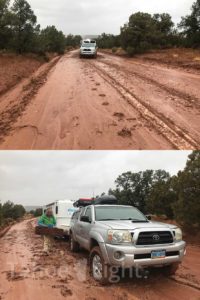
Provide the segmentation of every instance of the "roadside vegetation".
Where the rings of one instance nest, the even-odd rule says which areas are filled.
[[[21,205],[15,204],[10,201],[8,201],[3,204],[0,203],[0,229],[6,226],[10,225],[14,222],[20,219],[24,216],[26,212],[24,207]]]
[[[69,50],[79,47],[82,39],[81,35],[74,35],[70,34],[66,36],[65,39],[65,45],[67,50]]]
[[[75,47],[80,44],[81,36],[76,36],[70,35],[66,38],[63,32],[59,30],[54,26],[48,26],[45,28],[43,30],[37,22],[37,18],[28,2],[25,0],[15,0],[11,6],[10,4],[10,0],[0,0],[0,50],[9,51],[13,51],[19,54],[26,53],[35,53],[43,55],[47,52],[55,52],[59,54],[63,54],[65,50],[66,46]]]
[[[65,48],[65,38],[63,33],[59,31],[53,26],[49,26],[41,31],[40,26],[37,22],[37,18],[35,15],[28,2],[24,0],[15,0],[12,6],[10,6],[10,0],[0,0],[0,48],[3,50],[10,50],[20,54],[30,52],[39,53],[49,52],[55,52],[62,53]]]
[[[200,227],[200,157],[200,151],[195,151],[189,155],[187,163],[184,170],[178,172],[177,176],[170,176],[170,174],[164,170],[148,170],[141,172],[127,172],[120,175],[115,182],[116,188],[112,190],[110,189],[109,194],[114,194],[119,200],[119,204],[131,205],[135,206],[144,213],[163,217],[167,219],[174,220],[178,222],[186,229],[194,230],[198,231]]]
[[[97,38],[99,48],[106,49],[111,49],[114,54],[121,49],[131,56],[149,51],[153,49],[166,49],[174,47],[179,47],[200,48],[200,0],[196,0],[192,5],[190,14],[182,17],[181,21],[177,26],[173,23],[171,15],[167,13],[147,14],[149,13],[138,12],[130,16],[128,22],[121,27],[119,35],[108,34],[104,33]],[[11,51],[18,53],[31,53],[43,54],[47,52],[55,52],[62,54],[67,50],[78,47],[82,38],[80,35],[71,35],[65,36],[63,32],[59,30],[54,26],[48,26],[42,29],[37,22],[37,18],[27,0],[15,0],[11,6],[10,0],[0,0],[0,50]]]
[[[36,208],[35,210],[31,210],[29,213],[35,217],[38,217],[42,215],[43,213],[43,209],[41,208]]]
[[[32,74],[43,64],[52,60],[55,56],[63,54],[64,52],[75,48],[80,45],[81,36],[68,35],[66,38],[63,32],[58,30],[55,26],[48,26],[45,28],[41,28],[37,22],[37,18],[29,3],[25,0],[15,0],[11,2],[10,0],[0,0],[0,66],[1,64],[0,73],[0,96],[2,95],[17,84],[23,79],[27,78]]]
[[[175,47],[179,47],[200,48],[200,0],[196,0],[192,6],[191,10],[191,14],[181,18],[181,22],[177,26],[173,23],[172,18],[169,13],[156,14],[152,15],[147,13],[139,12],[131,15],[128,22],[120,28],[120,35],[115,36],[115,35],[103,33],[97,40],[99,47],[103,49],[111,49],[114,54],[118,48],[123,49],[128,55],[132,56],[136,54],[144,53],[153,49],[165,49]]]

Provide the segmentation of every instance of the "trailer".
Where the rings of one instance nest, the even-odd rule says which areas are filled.
[[[73,205],[75,201],[66,199],[67,200],[58,200],[43,207],[43,213],[45,213],[47,209],[51,208],[56,219],[56,228],[64,230],[63,231],[63,236],[68,236],[71,218],[74,212],[78,210],[79,209],[73,206]]]

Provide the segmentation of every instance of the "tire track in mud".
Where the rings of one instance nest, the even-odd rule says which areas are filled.
[[[104,70],[94,62],[88,62],[88,65],[92,68],[94,68],[101,78],[102,78],[119,92],[122,97],[127,101],[127,103],[137,110],[141,117],[151,124],[154,129],[166,139],[170,142],[175,149],[182,150],[190,149],[191,150],[195,150],[199,148],[199,142],[192,137],[184,130],[178,126],[174,124],[174,122],[160,113],[155,111],[151,106],[146,103],[127,88],[118,80],[113,76],[109,73]]]
[[[200,285],[197,284],[183,279],[181,277],[173,276],[169,278],[171,280],[179,284],[179,285],[183,285],[187,287],[190,287],[196,290],[200,291]]]
[[[187,106],[195,108],[200,109],[200,102],[199,98],[195,97],[194,95],[192,96],[187,93],[174,89],[176,88],[169,87],[161,83],[160,83],[152,78],[151,78],[133,70],[131,71],[124,67],[120,65],[120,66],[112,62],[113,63],[104,60],[103,63],[108,66],[116,69],[119,71],[123,71],[130,75],[133,75],[146,82],[157,87],[173,96],[180,98],[184,100],[189,104]]]

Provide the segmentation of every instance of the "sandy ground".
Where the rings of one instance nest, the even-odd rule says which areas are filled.
[[[153,64],[141,59],[129,59],[106,54],[99,54],[98,59],[79,59],[78,52],[74,51],[63,56],[51,70],[44,80],[38,84],[37,76],[25,85],[21,84],[0,98],[0,113],[2,117],[0,124],[0,149],[100,149],[198,149],[200,144],[200,92],[199,87],[200,75],[189,73],[179,69],[169,68],[158,63]]]
[[[0,263],[1,267],[0,274],[0,300],[31,300],[35,299],[42,300],[67,299],[100,300],[104,299],[125,300],[129,299],[134,300],[200,300],[200,265],[199,254],[200,248],[196,245],[188,245],[187,250],[187,255],[182,264],[175,277],[167,278],[158,271],[151,273],[150,278],[146,280],[126,277],[119,282],[105,287],[99,286],[88,274],[87,258],[88,256],[86,252],[81,252],[77,254],[72,254],[69,250],[69,246],[67,242],[59,241],[55,242],[53,253],[48,257],[42,255],[42,241],[41,237],[35,235],[33,226],[35,221],[23,221],[22,223],[14,225],[6,235],[0,239]]]

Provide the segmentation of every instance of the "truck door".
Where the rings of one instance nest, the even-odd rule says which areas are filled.
[[[81,246],[89,250],[90,246],[90,237],[89,232],[90,234],[92,218],[91,207],[87,207],[82,215],[88,217],[89,221],[90,222],[82,221],[81,220],[81,215],[78,224],[78,234],[77,239]]]

